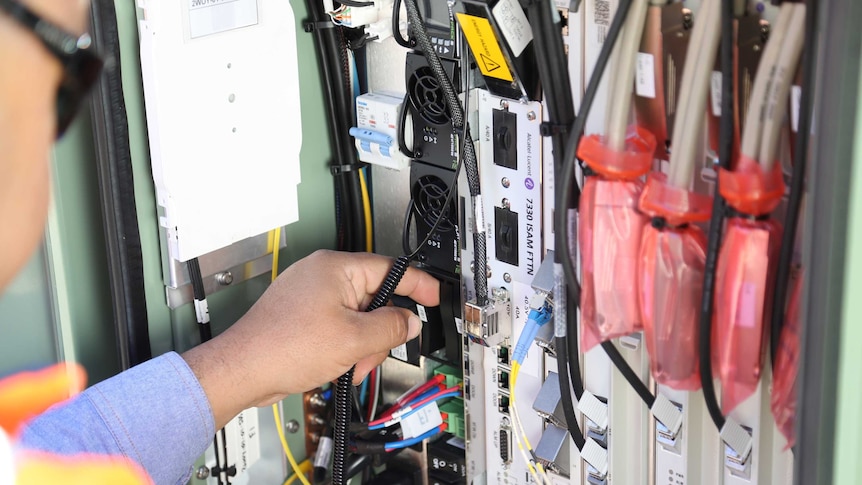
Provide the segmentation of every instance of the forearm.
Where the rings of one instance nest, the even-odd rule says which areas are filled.
[[[74,399],[50,410],[29,423],[22,432],[19,443],[23,450],[38,450],[67,455],[85,453],[125,456],[141,465],[157,484],[184,483],[189,477],[194,460],[203,453],[209,444],[215,431],[212,414],[205,394],[194,375],[180,356],[170,353],[143,364],[90,388]]]

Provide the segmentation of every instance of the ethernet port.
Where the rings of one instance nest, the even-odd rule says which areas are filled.
[[[509,409],[510,399],[508,395],[503,394],[499,394],[497,399],[498,405],[498,409],[501,414],[509,415]]]
[[[497,381],[499,389],[509,390],[510,384],[510,373],[508,370],[500,369],[497,372]]]
[[[503,365],[510,366],[510,351],[509,347],[505,346],[499,346],[497,352],[497,359],[498,363]]]

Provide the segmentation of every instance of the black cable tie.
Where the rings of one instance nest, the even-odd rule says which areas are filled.
[[[599,174],[588,165],[584,164],[581,164],[582,168],[582,172],[584,177],[590,177],[598,175]]]
[[[316,30],[325,29],[329,29],[338,27],[330,21],[320,21],[316,22],[308,21],[303,23],[303,28],[306,33],[311,33]]]
[[[725,216],[727,218],[737,218],[746,219],[754,221],[764,221],[769,219],[770,214],[750,214],[739,211],[729,205],[726,205]]]
[[[360,170],[367,167],[369,165],[364,163],[358,164],[352,164],[334,165],[330,167],[330,171],[333,176],[336,176],[351,172],[356,170]]]
[[[547,121],[540,124],[540,135],[544,137],[548,137],[566,133],[568,130],[568,125],[564,124],[555,124]]]
[[[656,216],[651,219],[651,226],[658,230],[662,230],[668,227],[668,222],[664,217]]]

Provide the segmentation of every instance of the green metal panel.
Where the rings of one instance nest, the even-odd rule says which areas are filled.
[[[857,115],[854,162],[852,168],[851,197],[849,203],[845,283],[838,382],[838,399],[836,423],[834,477],[833,484],[845,485],[862,483],[862,463],[859,459],[862,454],[862,371],[862,352],[859,352],[859,345],[862,340],[862,304],[859,297],[862,293],[862,164],[862,104],[860,104]],[[860,82],[860,92],[862,92],[862,82]]]
[[[57,345],[55,337],[53,315],[51,311],[51,296],[48,291],[49,285],[44,248],[40,246],[29,262],[17,277],[5,290],[0,298],[0,346],[0,376],[19,370],[37,368],[57,361]]]

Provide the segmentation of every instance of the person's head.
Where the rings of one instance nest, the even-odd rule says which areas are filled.
[[[31,31],[7,12],[7,8],[25,7],[43,19],[75,37],[85,33],[89,0],[0,0],[0,47],[0,292],[6,286],[36,249],[42,236],[48,207],[50,182],[49,157],[51,147],[57,135],[57,93],[66,70],[57,56]]]

